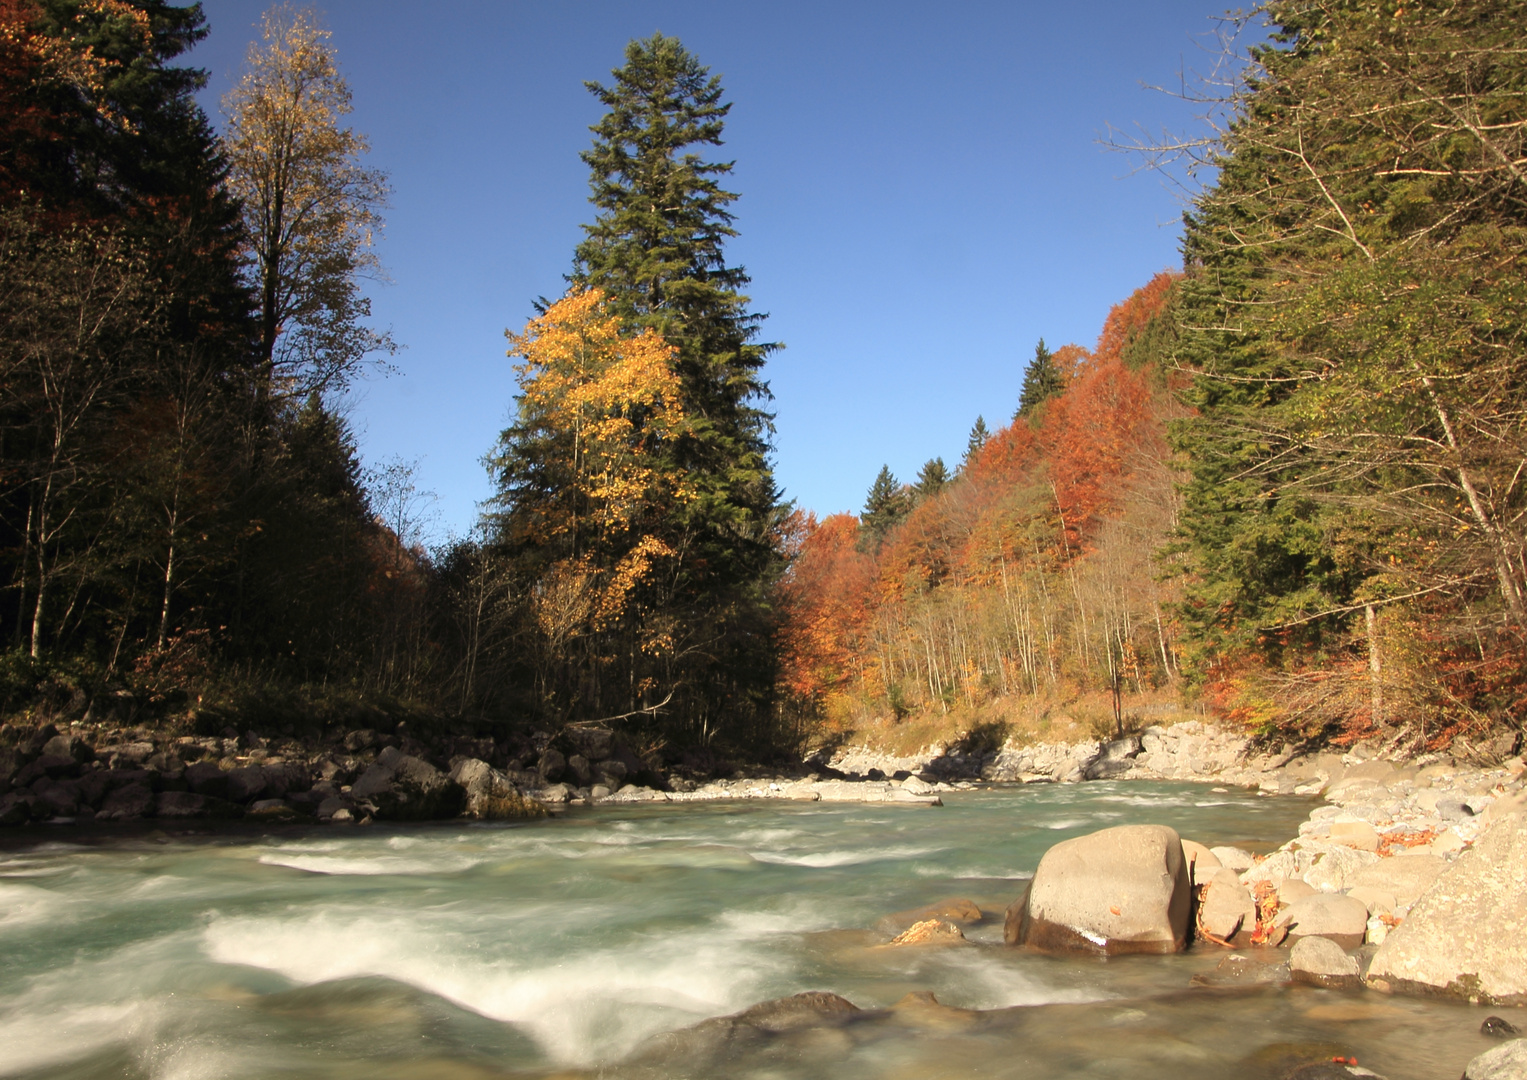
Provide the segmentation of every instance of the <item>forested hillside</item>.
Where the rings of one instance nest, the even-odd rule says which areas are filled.
[[[1012,423],[987,436],[985,418],[977,422],[964,460],[951,479],[938,480],[942,462],[929,462],[916,485],[897,486],[887,471],[872,486],[863,517],[797,515],[794,562],[781,590],[786,622],[783,681],[794,701],[838,732],[856,729],[886,714],[951,713],[968,726],[1061,708],[1092,691],[1109,699],[1091,703],[1092,715],[1112,725],[1145,694],[1182,687],[1182,634],[1175,610],[1182,588],[1159,559],[1180,507],[1166,425],[1185,413],[1174,392],[1181,384],[1165,364],[1172,338],[1164,313],[1179,279],[1164,272],[1111,311],[1093,352],[1071,345],[1052,352],[1039,343]]]
[[[204,73],[182,64],[207,31],[200,8],[150,0],[0,0],[0,706],[16,734],[44,720],[151,724],[216,734],[246,724],[321,731],[407,722],[448,733],[504,735],[592,722],[620,726],[644,751],[770,754],[877,731],[938,738],[1067,716],[1099,731],[1187,707],[1272,733],[1341,741],[1375,735],[1415,748],[1520,731],[1527,708],[1527,564],[1523,528],[1527,466],[1527,64],[1522,0],[1272,0],[1247,19],[1272,34],[1233,64],[1229,88],[1204,87],[1214,129],[1136,150],[1202,181],[1185,214],[1182,269],[1159,274],[1109,312],[1092,348],[1035,346],[1010,423],[977,419],[962,462],[931,460],[905,485],[883,468],[860,514],[818,518],[785,502],[775,483],[763,321],[725,244],[735,236],[722,81],[671,36],[632,41],[608,82],[586,84],[603,111],[586,151],[592,218],[531,322],[507,335],[519,391],[487,460],[495,494],[469,536],[426,552],[417,535],[415,478],[400,464],[364,471],[336,401],[398,347],[371,319],[365,288],[389,190],[354,128],[337,54],[316,12],[273,8],[216,123],[195,104]]]
[[[1221,715],[1271,733],[1348,740],[1371,734],[1417,749],[1500,730],[1518,744],[1527,706],[1527,564],[1522,531],[1527,453],[1523,260],[1527,199],[1527,56],[1519,46],[1527,7],[1497,0],[1415,4],[1290,0],[1259,9],[1273,29],[1233,86],[1200,88],[1223,125],[1209,136],[1136,146],[1153,163],[1212,178],[1185,215],[1184,276],[1157,280],[1111,314],[1093,355],[1038,349],[1014,423],[972,452],[952,485],[899,488],[883,473],[862,516],[800,521],[799,551],[788,581],[788,687],[807,711],[839,729],[927,710],[1044,711],[1100,689],[1138,693],[1169,686]]]

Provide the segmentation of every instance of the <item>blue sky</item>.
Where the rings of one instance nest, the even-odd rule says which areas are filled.
[[[775,395],[777,476],[788,497],[820,513],[857,509],[882,463],[907,480],[933,455],[955,465],[978,413],[995,429],[1011,417],[1034,342],[1093,344],[1107,309],[1159,270],[1178,265],[1180,199],[1158,179],[1097,145],[1108,127],[1188,128],[1191,109],[1141,84],[1176,84],[1180,71],[1205,68],[1220,7],[1214,0],[1096,0],[1092,3],[841,3],[457,2],[441,6],[379,0],[333,0],[321,5],[356,104],[350,121],[372,141],[371,164],[389,172],[394,191],[379,254],[392,281],[371,289],[375,319],[405,345],[392,376],[364,379],[347,402],[366,462],[419,461],[419,484],[437,493],[435,536],[466,532],[490,486],[480,461],[507,421],[515,388],[502,331],[523,326],[535,297],[558,295],[590,208],[583,150],[601,110],[582,82],[607,79],[628,40],[658,31],[677,37],[721,78],[733,105],[721,154],[735,160],[737,229],[728,260],[748,267],[755,309],[769,313],[764,336],[786,344],[765,370]],[[202,103],[220,124],[219,100],[239,70],[265,0],[204,0],[211,34],[188,58],[212,75]]]

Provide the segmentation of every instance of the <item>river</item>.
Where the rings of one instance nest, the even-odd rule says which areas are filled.
[[[1001,946],[1002,913],[1052,843],[1114,824],[1163,823],[1200,842],[1269,850],[1295,833],[1311,803],[1201,785],[1102,782],[951,792],[943,808],[760,801],[591,808],[533,824],[339,828],[196,835],[10,834],[0,855],[0,1076],[39,1078],[408,1078],[725,1076],[769,1078],[1096,1077],[1160,1078],[1277,1076],[1295,1058],[1348,1053],[1392,1080],[1454,1077],[1489,1042],[1476,1032],[1483,1013],[1465,1006],[1298,987],[1206,989],[1188,983],[1224,956],[1212,945],[1179,956],[1080,960],[1027,955]],[[887,1008],[911,992],[932,991],[942,1005],[981,1013],[905,1008],[840,1028],[727,1044],[701,1060],[650,1038],[805,989],[834,991],[866,1010]],[[886,915],[952,896],[969,897],[988,914],[963,947],[885,948],[870,928]]]

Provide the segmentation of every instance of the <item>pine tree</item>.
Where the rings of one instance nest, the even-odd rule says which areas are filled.
[[[1020,403],[1014,418],[1029,417],[1045,400],[1064,389],[1065,380],[1054,360],[1054,355],[1046,346],[1042,337],[1036,345],[1034,358],[1026,366],[1020,396]]]
[[[920,502],[937,495],[949,481],[948,471],[941,457],[935,457],[923,465],[913,486],[916,500]]]
[[[985,446],[990,437],[988,429],[983,416],[979,415],[968,437],[967,447],[961,462],[960,469],[964,470]]]
[[[883,465],[870,487],[860,520],[865,532],[865,538],[874,546],[878,546],[889,530],[903,519],[911,508],[911,499],[908,489],[897,480],[887,465]]]

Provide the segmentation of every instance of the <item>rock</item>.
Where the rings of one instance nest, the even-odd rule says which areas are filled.
[[[388,747],[353,786],[350,794],[357,802],[364,801],[375,807],[374,816],[382,820],[409,821],[432,820],[455,817],[465,809],[466,793],[463,787],[423,760]]]
[[[901,790],[912,795],[929,795],[935,792],[935,786],[915,776],[910,776],[901,781]]]
[[[1284,1080],[1360,1080],[1384,1080],[1383,1076],[1355,1064],[1355,1058],[1351,1063],[1339,1058],[1334,1058],[1329,1060],[1310,1063],[1299,1067],[1286,1074]]]
[[[834,993],[808,992],[756,1005],[734,1015],[711,1018],[689,1028],[653,1036],[630,1060],[636,1064],[661,1064],[665,1076],[698,1073],[709,1075],[731,1075],[731,1070],[722,1066],[734,1063],[740,1050],[761,1047],[778,1039],[843,1026],[862,1015],[855,1005]]]
[[[1350,878],[1350,886],[1368,888],[1393,895],[1396,907],[1408,907],[1415,903],[1443,871],[1447,864],[1442,858],[1430,854],[1416,855],[1412,854],[1384,859],[1359,871]]]
[[[228,798],[230,785],[228,774],[218,767],[215,763],[208,761],[201,761],[186,767],[184,778],[191,791],[197,794],[208,795],[224,799]]]
[[[1197,986],[1225,986],[1252,985],[1288,982],[1290,975],[1288,963],[1267,964],[1237,953],[1233,953],[1224,957],[1212,972],[1196,974],[1190,984]]]
[[[375,744],[377,736],[375,731],[371,729],[358,729],[349,732],[344,736],[343,743],[345,749],[352,754],[371,747]]]
[[[1288,906],[1318,893],[1311,885],[1299,878],[1287,878],[1278,886],[1277,893],[1281,905]]]
[[[1302,875],[1303,880],[1318,891],[1330,893],[1341,892],[1355,882],[1355,877],[1364,867],[1379,862],[1379,857],[1372,852],[1336,845],[1322,853]]]
[[[571,725],[563,731],[567,738],[587,762],[596,762],[610,757],[613,747],[613,733],[608,729],[593,725]],[[571,765],[571,757],[567,760]]]
[[[1490,1004],[1527,1004],[1527,814],[1520,811],[1503,816],[1435,879],[1412,907],[1407,918],[1383,942],[1368,972],[1369,985],[1381,990],[1442,995]],[[1398,864],[1413,861],[1398,858],[1387,861]]]
[[[86,763],[94,759],[95,755],[93,748],[80,737],[70,734],[57,734],[50,738],[41,748],[41,755],[68,758],[80,764]]]
[[[228,801],[188,791],[163,791],[155,799],[155,816],[161,819],[183,819],[209,817],[228,818],[239,816],[243,809]]]
[[[1358,989],[1361,985],[1358,962],[1333,941],[1325,937],[1305,936],[1296,941],[1291,951],[1289,962],[1293,981],[1331,989]]]
[[[1527,1039],[1517,1039],[1482,1053],[1471,1060],[1465,1070],[1462,1080],[1524,1080],[1527,1076]]]
[[[1344,949],[1356,948],[1364,942],[1367,927],[1368,911],[1361,902],[1344,895],[1319,893],[1299,901],[1279,913],[1274,925],[1286,926],[1292,939],[1315,936],[1328,938]]]
[[[1356,886],[1347,892],[1348,896],[1362,903],[1371,915],[1393,914],[1397,906],[1397,902],[1394,894],[1374,887],[1366,886]]]
[[[1329,837],[1331,842],[1344,845],[1367,852],[1376,852],[1379,844],[1379,836],[1377,830],[1367,821],[1339,821],[1331,823]]]
[[[247,816],[265,820],[294,820],[299,817],[298,811],[288,805],[284,799],[276,798],[271,798],[254,801],[246,810]]]
[[[538,766],[538,770],[544,784],[554,783],[562,779],[566,768],[566,760],[562,753],[554,748],[548,747],[541,752]]]
[[[1199,925],[1216,939],[1233,944],[1244,944],[1256,929],[1257,913],[1255,902],[1249,891],[1241,884],[1234,870],[1221,867],[1210,880],[1198,913]]]
[[[1495,1038],[1510,1038],[1520,1034],[1519,1029],[1499,1016],[1489,1016],[1481,1023],[1480,1033]]]
[[[1083,767],[1083,777],[1088,780],[1111,779],[1129,772],[1135,765],[1134,759],[1140,754],[1142,746],[1141,741],[1138,737],[1130,736],[1104,744],[1097,755]]]
[[[269,797],[276,798],[306,791],[312,786],[312,778],[306,765],[295,762],[268,763],[260,767],[265,783],[265,791]],[[432,770],[434,766],[426,766]]]
[[[1125,953],[1174,953],[1186,946],[1191,898],[1191,886],[1180,838],[1172,828],[1156,825],[1128,825],[1111,828],[1059,843],[1047,851],[1023,896],[1008,909],[1003,939],[1009,944],[1056,952],[1086,952],[1110,955]]]
[[[572,754],[567,759],[567,770],[572,776],[578,786],[587,786],[592,778],[592,773],[590,763],[582,754]]]
[[[949,1031],[965,1031],[980,1022],[981,1013],[977,1011],[951,1007],[938,1002],[934,994],[928,991],[914,991],[905,995],[890,1007],[899,1024],[922,1030]]]
[[[970,925],[981,921],[983,914],[977,905],[965,898],[949,898],[912,910],[895,913],[880,920],[875,926],[878,931],[887,935],[894,935],[917,923],[932,919],[941,919],[952,923]]]
[[[97,819],[114,820],[128,820],[152,815],[155,807],[155,796],[148,783],[140,781],[126,784],[117,788],[106,795],[102,802]]]
[[[557,783],[535,793],[536,799],[542,803],[555,804],[566,803],[574,794],[573,790],[565,783]],[[605,788],[601,796],[600,788],[597,784],[591,791],[591,797],[600,798],[610,795],[609,789]]]
[[[886,947],[965,944],[966,940],[960,928],[953,923],[940,919],[928,919],[914,924],[891,940]]]
[[[1238,848],[1227,846],[1217,846],[1209,849],[1222,866],[1234,870],[1239,873],[1249,870],[1255,863],[1255,859],[1250,853]]]
[[[1223,866],[1210,849],[1194,841],[1183,839],[1182,844],[1184,858],[1189,863],[1191,881],[1194,887],[1208,883]]]
[[[18,826],[27,823],[31,816],[31,803],[18,794],[13,792],[0,797],[0,826]]]
[[[32,811],[34,816],[48,817],[73,817],[79,808],[76,788],[70,782],[45,779],[37,782],[32,789],[36,799]]]
[[[227,774],[227,788],[226,797],[235,802],[244,803],[256,799],[266,790],[266,782],[263,769],[258,766],[248,766],[230,770]]]

